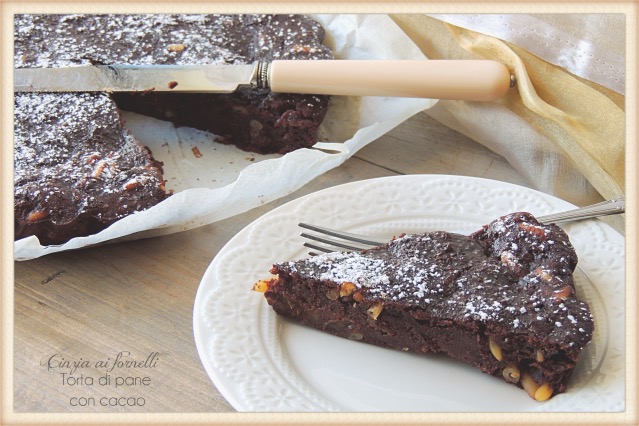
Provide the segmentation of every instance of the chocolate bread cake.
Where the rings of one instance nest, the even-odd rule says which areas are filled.
[[[113,101],[106,94],[27,94],[15,95],[14,172],[15,240],[35,234],[43,245],[60,244],[73,237],[87,235],[98,232],[124,216],[149,208],[167,197],[161,165],[155,161],[148,150],[138,142],[123,126]]]
[[[594,324],[588,305],[576,297],[572,274],[577,263],[577,256],[566,234],[557,225],[542,225],[529,213],[514,213],[498,219],[469,236],[445,232],[401,236],[382,246],[361,252],[325,254],[274,265],[271,271],[276,277],[256,283],[253,289],[263,292],[266,299],[277,313],[296,322],[339,336],[394,349],[419,353],[441,353],[471,365],[482,371],[525,389],[532,398],[542,401],[565,391],[582,350],[592,339]]]
[[[14,98],[15,152],[15,240],[36,234],[42,244],[60,244],[74,237],[96,233],[123,216],[151,207],[166,198],[161,167],[122,125],[117,111],[126,110],[211,132],[221,137],[220,141],[257,153],[284,153],[317,143],[317,129],[325,114],[329,100],[327,96],[274,94],[267,91],[246,89],[230,94],[153,93],[79,94],[16,93]],[[259,60],[333,58],[330,49],[322,45],[324,30],[317,22],[302,16],[288,15],[28,15],[15,15],[14,64],[16,68],[56,67],[95,64],[246,64]]]

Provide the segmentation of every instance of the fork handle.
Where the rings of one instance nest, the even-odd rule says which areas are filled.
[[[542,223],[557,223],[561,222],[586,219],[590,218],[623,213],[625,212],[625,198],[618,198],[618,199],[606,201],[588,206],[571,210],[564,212],[537,217],[537,220]]]
[[[336,95],[364,96],[417,97],[423,98],[481,101],[495,100],[505,95],[512,83],[510,72],[504,64],[491,60],[291,60],[276,60],[267,65],[266,73],[267,83],[273,92]]]

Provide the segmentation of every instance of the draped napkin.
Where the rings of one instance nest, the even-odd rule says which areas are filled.
[[[538,189],[578,205],[584,205],[625,195],[625,18],[624,14],[506,14],[406,15],[398,14],[391,17],[430,59],[495,59],[507,65],[516,78],[516,88],[500,101],[487,103],[458,101],[442,101],[426,111],[428,115],[503,156]],[[612,226],[623,233],[623,215],[607,219]]]

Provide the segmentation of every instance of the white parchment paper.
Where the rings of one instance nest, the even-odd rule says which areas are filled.
[[[334,97],[320,131],[320,140],[313,148],[299,150],[283,155],[260,155],[239,150],[233,146],[215,143],[215,135],[189,128],[176,128],[170,123],[131,113],[124,112],[126,125],[136,138],[149,147],[158,160],[163,161],[167,187],[175,192],[173,196],[149,209],[124,218],[98,234],[73,239],[60,246],[41,246],[34,236],[14,242],[14,259],[25,260],[56,252],[81,248],[102,243],[164,235],[187,230],[230,217],[289,194],[323,173],[340,165],[360,149],[415,114],[434,105],[435,100],[373,97]],[[387,15],[317,15],[312,17],[323,25],[327,33],[325,43],[331,47],[338,59],[426,59],[421,52]]]

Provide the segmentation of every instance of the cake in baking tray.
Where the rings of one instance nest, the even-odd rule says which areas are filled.
[[[572,274],[577,264],[577,256],[565,232],[556,225],[542,225],[531,214],[519,212],[501,217],[469,236],[446,232],[430,232],[423,234],[399,236],[383,246],[360,252],[336,252],[275,264],[271,270],[275,277],[257,282],[253,290],[263,292],[267,301],[278,314],[291,320],[341,337],[399,350],[420,353],[441,353],[471,365],[482,371],[526,390],[532,398],[542,401],[565,391],[582,351],[593,338],[594,322],[588,304],[576,298]]]
[[[153,93],[84,94],[16,93],[14,97],[15,153],[15,240],[35,234],[43,244],[61,244],[72,238],[98,232],[124,216],[150,207],[168,197],[161,166],[121,123],[118,111],[125,110],[173,122],[176,126],[189,126],[218,135],[220,141],[257,153],[284,153],[316,144],[318,127],[325,116],[329,100],[329,96],[275,94],[263,89],[243,89],[231,94]],[[14,64],[16,68],[56,67],[101,64],[242,64],[277,59],[332,59],[331,50],[322,44],[324,29],[315,21],[300,15],[82,15],[27,14],[14,16]]]

